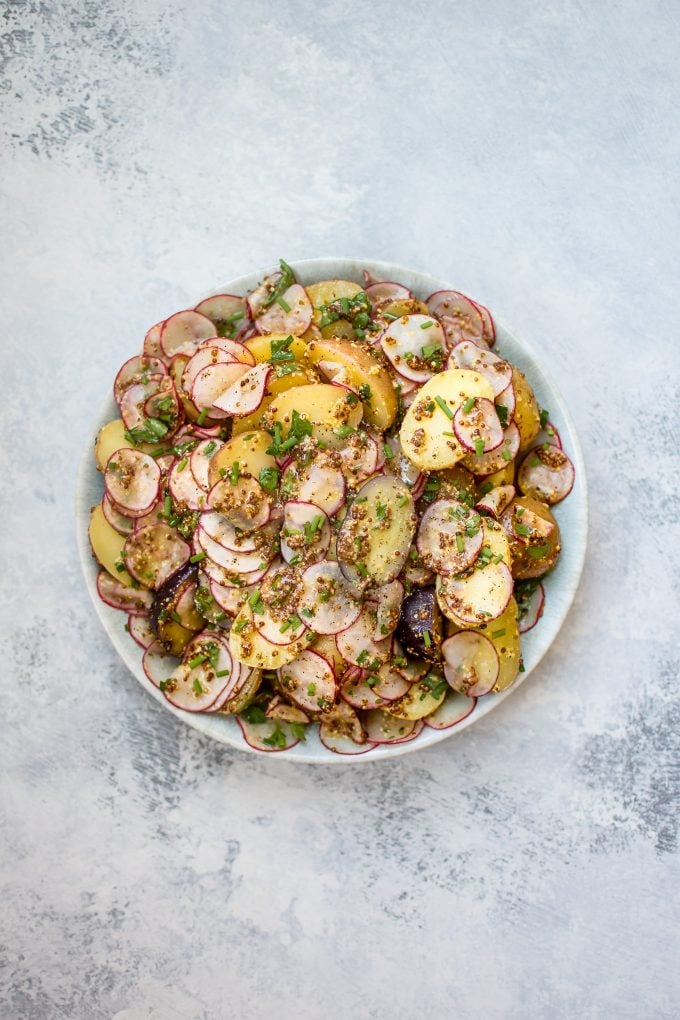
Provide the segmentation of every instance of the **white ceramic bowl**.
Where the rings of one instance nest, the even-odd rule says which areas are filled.
[[[562,534],[562,552],[558,565],[545,581],[546,599],[544,614],[536,627],[521,637],[525,671],[506,692],[478,699],[472,713],[451,729],[436,730],[425,727],[419,736],[410,743],[378,746],[363,754],[347,756],[330,752],[320,742],[316,725],[310,727],[305,741],[288,750],[275,752],[282,758],[308,763],[352,764],[391,758],[418,750],[450,737],[488,713],[513,693],[537,666],[560,630],[576,592],[584,562],[587,534],[587,498],[585,473],[581,450],[570,416],[558,391],[540,361],[526,343],[517,339],[494,317],[497,335],[497,350],[523,370],[534,390],[541,406],[549,408],[551,420],[558,430],[565,450],[574,463],[576,474],[575,485],[569,497],[554,509]],[[173,707],[147,679],[142,668],[142,650],[122,628],[122,614],[103,603],[95,590],[98,567],[92,556],[87,533],[90,508],[102,498],[102,481],[95,465],[92,445],[101,426],[119,414],[113,399],[110,395],[94,420],[86,442],[77,481],[76,500],[78,546],[86,583],[95,608],[113,644],[123,660],[148,693],[182,721],[218,741],[252,753],[264,753],[249,748],[235,719],[219,715],[185,713]],[[456,281],[446,281],[387,262],[341,258],[318,258],[292,263],[298,278],[304,285],[326,278],[342,278],[363,282],[362,271],[365,267],[378,278],[399,281],[423,299],[436,290],[456,288]],[[257,271],[228,282],[211,292],[244,294],[255,286],[271,269]]]

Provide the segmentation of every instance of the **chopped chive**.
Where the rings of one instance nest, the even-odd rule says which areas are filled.
[[[507,449],[502,451],[502,456],[505,461],[509,461],[512,459],[510,453]]]
[[[423,640],[425,647],[427,648],[431,647],[431,643],[430,631],[426,630],[422,632]]]
[[[177,468],[178,473],[182,471],[186,468],[188,461],[189,460],[185,457],[178,463]]]
[[[287,313],[291,311],[291,307],[282,296],[277,296],[275,302]]]
[[[384,454],[387,460],[393,459],[394,453],[392,449],[388,443],[383,443],[383,448]]]
[[[518,521],[514,521],[514,529],[517,534],[521,536],[526,537],[531,534],[531,529],[525,525]]]
[[[484,452],[484,441],[481,439],[475,439],[474,442],[475,451],[476,455],[481,457]]]
[[[462,553],[464,550],[464,540],[462,534],[456,534],[456,544],[458,552]]]
[[[530,557],[538,559],[546,555],[550,552],[551,546],[549,544],[541,546],[529,547],[527,551]]]
[[[230,477],[231,484],[234,485],[238,482],[240,472],[239,463],[238,461],[234,461],[231,468]]]
[[[200,665],[204,662],[207,661],[209,657],[207,653],[197,655],[188,662],[188,668],[193,669]]]
[[[501,629],[491,633],[491,637],[492,639],[499,638],[505,636],[506,632],[506,630],[505,629]]]
[[[202,452],[204,456],[209,456],[213,453],[217,446],[217,443],[212,439],[205,447]]]
[[[195,678],[192,686],[195,694],[198,696],[205,692],[199,680]]]
[[[245,619],[236,622],[233,626],[233,630],[237,633],[241,633],[247,624],[248,621]]]
[[[449,407],[441,396],[437,395],[434,399],[440,408],[446,415],[449,419],[453,419],[454,415],[450,407]]]
[[[398,316],[391,313],[383,312],[382,314],[384,318],[388,320],[389,321],[395,321],[399,318]]]
[[[421,324],[420,327],[423,330],[428,329],[434,325],[434,320],[430,320],[426,322]]]
[[[206,558],[205,550],[197,553],[190,557],[190,563],[194,564],[200,562]]]
[[[463,404],[462,409],[465,414],[467,414],[471,411],[473,407],[475,402],[475,398],[469,397]]]
[[[202,427],[208,415],[208,408],[204,408],[200,413],[197,420],[196,424]]]

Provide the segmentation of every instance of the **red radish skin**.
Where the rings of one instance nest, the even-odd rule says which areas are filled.
[[[477,510],[484,511],[497,520],[511,503],[515,497],[516,491],[514,486],[510,484],[506,484],[495,487],[478,500],[475,505]]]
[[[168,484],[173,500],[180,509],[184,508],[189,510],[196,511],[205,509],[208,497],[196,480],[191,470],[188,456],[176,459],[169,473]]]
[[[191,392],[191,399],[196,408],[200,411],[207,410],[213,418],[227,417],[229,412],[219,405],[223,398],[250,370],[243,364],[235,362],[211,364],[200,371],[194,379]]]
[[[373,310],[377,309],[382,305],[394,301],[398,301],[409,300],[413,298],[413,294],[409,289],[402,285],[393,281],[376,281],[365,288],[365,293],[367,294]]]
[[[439,345],[444,351],[445,345],[445,337],[441,324],[430,315],[414,314],[403,316],[391,323],[382,335],[380,344],[384,353],[397,373],[407,379],[417,383],[429,380],[434,374],[422,355],[424,346]]]
[[[368,710],[382,707],[389,704],[389,700],[378,694],[374,687],[366,682],[371,673],[367,670],[361,670],[359,675],[344,680],[340,688],[340,698],[348,705],[357,710]]]
[[[157,499],[161,478],[161,472],[153,458],[137,450],[124,448],[114,452],[108,460],[104,474],[104,482],[108,496],[121,513],[130,517],[141,516],[146,513]]]
[[[206,553],[207,557],[227,572],[240,575],[256,571],[263,558],[259,551],[246,553],[228,550],[208,536],[200,523],[195,535],[195,541],[200,550]]]
[[[483,532],[479,524],[473,535],[475,515],[465,505],[454,499],[440,499],[431,504],[422,516],[416,538],[417,551],[424,565],[442,575],[459,573],[469,568],[477,559],[483,543]]]
[[[118,404],[124,392],[132,384],[142,382],[144,378],[149,378],[153,376],[167,376],[167,368],[160,358],[141,354],[130,358],[122,365],[117,374],[114,383],[114,398]]]
[[[128,617],[127,630],[130,635],[133,639],[141,648],[146,649],[157,639],[150,625],[148,616],[145,614],[135,614],[131,613]]]
[[[492,642],[483,634],[472,631],[461,631],[442,643],[441,650],[445,660],[444,673],[447,681],[454,691],[469,697],[480,697],[490,693],[498,678],[500,666],[498,654]]]
[[[307,568],[302,575],[303,588],[299,603],[299,609],[306,620],[310,629],[319,634],[340,634],[354,624],[360,615],[361,607],[355,596],[353,587],[345,578],[336,562],[322,561]]]
[[[160,337],[164,319],[158,323],[152,326],[147,332],[144,338],[143,345],[143,354],[148,357],[155,357],[164,362],[165,357],[160,346]]]
[[[208,494],[207,502],[209,507],[226,517],[234,526],[245,531],[254,531],[264,526],[270,520],[272,505],[271,499],[256,479],[249,476],[241,475],[234,481],[228,476],[217,481]]]
[[[100,599],[112,608],[126,612],[143,613],[150,609],[153,599],[152,593],[144,588],[135,589],[127,587],[109,575],[107,571],[100,570],[97,577],[97,589]]]
[[[320,654],[310,649],[305,649],[294,660],[278,669],[279,682],[286,695],[302,710],[313,715],[329,711],[335,703],[337,691],[336,677],[332,665]]]
[[[555,446],[561,449],[562,445],[561,439],[558,431],[552,422],[547,421],[545,425],[541,430],[536,438],[535,443],[536,446],[541,446],[545,444]]]
[[[504,390],[496,396],[495,401],[497,412],[500,418],[502,413],[501,409],[504,409],[504,419],[508,424],[514,420],[516,405],[516,395],[513,383],[511,381]]]
[[[213,403],[213,408],[235,417],[246,416],[255,412],[261,405],[266,394],[268,382],[273,372],[273,367],[265,362],[249,369],[227,388]]]
[[[250,532],[240,532],[222,515],[214,511],[206,511],[200,517],[200,527],[205,534],[227,550],[242,553],[253,553],[257,548],[257,543],[254,534]]]
[[[445,701],[430,715],[424,719],[425,726],[437,730],[443,730],[452,728],[470,716],[476,707],[477,699],[450,691],[447,695]]]
[[[169,679],[177,665],[176,658],[168,654],[164,647],[156,640],[146,648],[142,660],[142,665],[146,676],[156,688],[160,688],[160,684]]]
[[[201,441],[189,455],[189,467],[196,482],[206,495],[210,490],[209,470],[211,460],[224,444],[221,440],[210,439]]]
[[[230,587],[242,590],[261,581],[267,572],[268,565],[263,566],[262,569],[241,574],[227,570],[215,563],[208,556],[201,564],[206,575],[213,581],[224,587]],[[198,552],[204,551],[197,545]]]
[[[166,357],[171,358],[181,354],[191,356],[200,342],[213,336],[215,332],[214,325],[208,317],[193,310],[183,310],[169,317],[163,324],[160,335],[160,346],[163,353]]]
[[[493,318],[489,309],[474,299],[470,299],[482,317],[483,323],[483,336],[489,347],[493,347],[495,342],[496,337],[495,324]]]
[[[255,318],[255,326],[260,334],[283,333],[300,336],[306,332],[312,322],[313,308],[310,300],[304,287],[296,283],[287,288],[280,300],[280,304],[276,302],[270,306]]]
[[[126,516],[119,511],[111,501],[106,492],[101,500],[102,511],[109,524],[120,534],[125,536],[131,533],[134,527],[134,520]]]
[[[123,554],[124,563],[130,575],[143,584],[157,590],[182,566],[188,561],[191,554],[191,548],[174,529],[164,522],[156,522],[136,531],[126,539]]]
[[[485,398],[477,398],[470,409],[466,410],[467,404],[463,404],[458,407],[454,415],[453,426],[456,437],[464,449],[481,454],[490,452],[501,446],[504,437],[503,430],[494,405],[491,401]]]
[[[481,349],[471,341],[462,341],[453,348],[449,356],[448,367],[474,371],[483,376],[489,383],[492,389],[494,397],[498,397],[512,382],[512,366],[492,352]]]
[[[390,636],[378,641],[374,641],[375,623],[375,613],[371,611],[370,606],[366,604],[355,622],[350,626],[337,634],[336,641],[339,652],[347,662],[372,670],[377,670],[381,664],[389,660],[392,648],[392,640]],[[315,629],[313,621],[311,626]]]
[[[543,614],[545,602],[545,590],[541,582],[539,584],[526,602],[526,608],[523,613],[520,607],[520,615],[518,621],[518,627],[520,635],[526,633],[534,628]]]
[[[479,455],[475,453],[469,453],[464,456],[463,464],[476,475],[483,477],[500,470],[512,462],[519,452],[520,442],[520,434],[515,423],[511,422],[504,432],[503,443],[493,451]]]
[[[316,503],[332,519],[345,503],[346,485],[342,472],[333,466],[327,455],[321,454],[316,457],[309,466],[297,468],[297,482],[294,474],[284,475],[283,482],[287,489],[289,480],[297,501]]]
[[[207,298],[197,304],[194,310],[200,314],[206,316],[216,325],[228,325],[234,328],[240,325],[247,317],[247,308],[245,298],[230,294],[218,294]]]
[[[213,337],[203,341],[199,345],[199,350],[206,348],[215,348],[239,362],[252,367],[256,364],[255,358],[251,351],[238,339]]]
[[[431,313],[440,318],[445,318],[449,321],[450,325],[447,331],[452,342],[464,340],[475,342],[484,339],[484,321],[481,313],[473,301],[459,292],[449,290],[434,292],[427,298],[426,303]]]
[[[549,445],[532,448],[523,459],[518,470],[517,479],[518,485],[522,493],[552,505],[559,503],[568,496],[574,486],[575,474],[573,464],[561,448]]]
[[[147,416],[145,412],[145,405],[148,399],[158,392],[160,381],[164,377],[158,375],[148,378],[146,383],[136,382],[132,383],[125,389],[120,398],[119,403],[120,414],[126,429],[132,429],[142,424]]]
[[[194,355],[187,361],[182,374],[181,385],[185,393],[190,397],[194,382],[199,373],[204,369],[220,363],[228,364],[239,363],[233,355],[225,352],[218,347],[212,345],[199,347]]]
[[[167,700],[175,707],[191,713],[204,711],[210,707],[224,690],[233,683],[232,673],[233,662],[227,642],[220,633],[206,629],[190,640],[186,648],[181,662],[172,673],[172,683],[166,687],[163,692]],[[218,649],[217,661],[215,666],[208,660],[192,664],[208,651],[209,645]]]

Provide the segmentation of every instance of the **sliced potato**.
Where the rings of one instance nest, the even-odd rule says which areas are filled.
[[[514,414],[514,420],[520,434],[520,451],[524,451],[530,447],[540,430],[540,411],[535,395],[524,374],[520,369],[512,365],[512,383],[515,393],[516,404]]]
[[[314,309],[313,321],[317,326],[322,316],[321,307],[340,298],[353,298],[364,289],[359,284],[349,281],[338,279],[329,279],[307,286],[306,290]]]
[[[397,410],[397,401],[396,394],[390,375],[370,352],[366,346],[359,343],[336,337],[312,342],[308,345],[307,352],[310,361],[316,365],[323,361],[339,363],[346,369],[348,383],[360,391],[360,387],[370,387],[370,399],[364,401],[364,420],[384,431],[395,421]]]
[[[209,473],[209,482],[212,487],[222,476],[221,471],[227,472],[231,471],[234,462],[238,462],[241,474],[248,473],[257,480],[262,469],[276,467],[276,462],[274,457],[265,452],[271,445],[271,436],[263,430],[257,430],[246,433],[237,435],[227,442],[210,460]]]
[[[247,601],[240,609],[229,634],[229,645],[231,653],[239,662],[257,669],[276,669],[294,660],[302,650],[311,643],[308,639],[309,631],[305,631],[299,639],[287,645],[276,645],[263,638],[253,624],[253,613]]]
[[[493,401],[493,391],[487,380],[478,373],[465,370],[450,369],[436,375],[422,386],[418,396],[408,409],[400,430],[400,438],[403,449],[408,458],[422,470],[434,470],[453,467],[466,453],[453,434],[452,419],[456,409],[469,398],[485,398]],[[437,398],[448,407],[448,414],[442,409]]]
[[[278,341],[286,341],[289,335],[284,333],[271,334],[255,336],[245,341],[245,345],[251,352],[258,363],[269,361],[272,356],[272,344]],[[291,341],[285,348],[292,354],[294,361],[304,361],[306,350],[306,343],[298,337],[293,337]]]
[[[414,683],[406,694],[396,702],[390,702],[383,710],[398,718],[412,720],[418,720],[426,717],[443,703],[448,690],[448,685],[445,680],[436,673],[429,673],[421,681]]]
[[[342,425],[348,425],[355,429],[362,419],[363,406],[355,395],[330,384],[316,383],[297,387],[277,396],[268,407],[267,417],[281,424],[285,431],[289,428],[294,410],[313,424],[313,437],[326,441],[333,438],[333,430]]]
[[[316,375],[297,364],[296,370],[279,377],[274,374],[267,384],[266,395],[259,408],[250,415],[232,419],[232,434],[237,435],[249,432],[256,428],[260,428],[263,419],[275,396],[297,386],[308,385],[316,381]]]
[[[430,315],[430,311],[425,303],[415,298],[407,298],[389,302],[380,309],[381,313],[387,313],[395,316],[399,318],[405,315],[418,314]]]
[[[513,576],[518,579],[528,579],[542,576],[556,565],[561,549],[561,537],[558,523],[547,504],[528,496],[518,495],[506,509],[501,516],[500,522],[510,544]],[[528,534],[522,534],[522,529],[527,529]]]
[[[338,533],[337,546],[338,560],[356,574],[359,581],[363,579],[380,586],[394,580],[403,568],[416,530],[417,520],[414,504],[410,491],[404,482],[391,475],[373,476],[357,492]]]
[[[493,488],[506,484],[514,484],[515,465],[514,461],[509,461],[506,466],[488,476],[484,477],[483,482],[486,484],[490,483]]]
[[[320,327],[320,332],[323,338],[335,338],[354,339],[356,335],[354,327],[350,321],[346,319],[340,318],[335,321]]]
[[[136,449],[146,453],[157,452],[160,446],[149,444],[141,444],[136,446],[125,438],[125,426],[121,419],[114,419],[100,429],[95,440],[95,456],[98,470],[103,472],[111,455],[119,449]]]
[[[516,601],[513,597],[502,615],[480,630],[494,645],[498,654],[500,667],[499,674],[493,689],[493,693],[497,693],[509,687],[518,675],[521,654],[518,624],[518,609]]]
[[[92,550],[95,557],[102,567],[116,580],[128,587],[134,587],[132,578],[126,570],[120,571],[116,569],[116,563],[122,563],[122,556],[125,543],[125,538],[118,533],[105,518],[100,503],[91,510],[89,526],[89,537]]]
[[[482,518],[483,536],[483,540],[482,547],[488,547],[491,551],[494,557],[500,556],[502,560],[508,567],[512,567],[512,562],[510,545],[503,529],[499,523],[489,518]]]

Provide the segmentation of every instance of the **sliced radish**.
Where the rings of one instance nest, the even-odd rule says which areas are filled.
[[[437,596],[441,607],[447,617],[453,615],[457,620],[475,626],[479,626],[499,617],[506,609],[513,592],[513,579],[509,568],[504,562],[491,562],[479,569],[473,569],[461,576],[439,578],[437,585]]]
[[[427,299],[426,303],[431,313],[439,317],[444,317],[451,322],[449,337],[451,339],[474,341],[484,339],[484,319],[479,309],[473,301],[461,293],[451,290],[445,290],[433,293]]]
[[[355,710],[369,710],[385,706],[390,702],[377,693],[377,674],[368,670],[360,670],[358,675],[347,675],[340,688],[340,698]]]
[[[333,706],[336,699],[337,687],[335,673],[330,663],[320,654],[310,649],[301,651],[298,657],[278,670],[279,681],[286,694],[302,710],[316,715],[320,712],[328,712]]]
[[[154,686],[158,688],[170,678],[177,666],[177,659],[169,654],[160,642],[155,641],[145,649],[142,661],[142,666],[147,677]]]
[[[217,294],[203,300],[195,307],[195,311],[207,317],[216,325],[227,327],[234,330],[242,324],[247,317],[246,300],[242,297],[229,294]]]
[[[495,401],[497,412],[507,423],[513,422],[516,408],[516,395],[514,386],[511,381],[504,390],[496,396]]]
[[[406,694],[411,687],[411,683],[407,678],[390,663],[384,663],[377,672],[379,682],[373,686],[373,690],[379,697],[385,701],[394,701]]]
[[[305,333],[311,323],[313,314],[313,307],[305,288],[296,282],[286,289],[281,297],[260,314],[255,320],[255,326],[260,334],[282,333],[300,336]]]
[[[302,576],[303,589],[299,604],[301,612],[311,630],[319,634],[338,634],[344,631],[358,619],[361,611],[360,603],[356,600],[353,587],[345,578],[336,562],[324,561],[306,568]]]
[[[373,670],[379,669],[380,665],[389,660],[392,649],[392,642],[390,637],[376,641],[374,637],[376,626],[376,615],[368,603],[353,623],[337,635],[336,640],[339,652],[345,660],[364,669]]]
[[[434,572],[418,564],[408,562],[401,574],[405,581],[414,586],[421,587],[431,584],[434,578]]]
[[[371,597],[375,603],[376,623],[374,634],[374,640],[379,641],[394,631],[398,623],[405,590],[402,581],[394,580],[379,587]]]
[[[270,719],[260,723],[251,723],[242,715],[238,715],[236,718],[247,744],[255,750],[274,753],[290,749],[298,744],[300,740],[299,736],[294,735],[289,723],[276,719]]]
[[[195,480],[201,489],[207,494],[210,489],[209,470],[211,460],[224,444],[221,440],[209,439],[199,443],[191,453],[189,459],[189,466]]]
[[[252,367],[256,364],[255,358],[251,351],[238,339],[232,339],[224,337],[213,337],[203,341],[199,345],[199,350],[206,348],[216,348],[229,356],[242,363]]]
[[[104,475],[104,482],[108,496],[119,511],[129,517],[140,516],[147,512],[157,499],[161,477],[161,473],[154,459],[138,450],[122,448],[111,455],[107,463]]]
[[[182,373],[181,382],[182,388],[187,395],[191,397],[194,381],[202,370],[220,363],[228,364],[239,363],[233,355],[222,350],[208,341],[209,346],[200,346],[196,352],[187,362]]]
[[[477,309],[481,316],[483,321],[484,339],[488,343],[489,347],[493,347],[496,337],[495,324],[492,316],[489,310],[483,305],[477,301],[470,299]]]
[[[128,617],[128,621],[127,628],[130,635],[140,647],[147,649],[156,640],[156,636],[151,627],[147,614],[137,614],[131,613]]]
[[[287,491],[292,490],[299,501],[313,503],[321,508],[331,518],[339,511],[345,500],[346,485],[342,472],[333,466],[328,454],[321,452],[309,465],[296,467],[286,473],[283,483]]]
[[[350,737],[337,732],[331,724],[324,721],[320,724],[319,731],[319,738],[326,749],[337,754],[348,755],[362,755],[374,749],[377,745],[371,742],[366,741],[362,744],[358,744]]]
[[[473,371],[483,376],[489,383],[492,389],[494,397],[498,397],[512,382],[512,366],[492,352],[481,349],[471,341],[463,340],[452,348],[447,367]]]
[[[494,450],[480,455],[473,453],[465,454],[463,464],[477,476],[486,476],[502,469],[512,462],[519,452],[520,442],[520,433],[515,423],[511,422],[504,431],[502,444]]]
[[[548,444],[530,450],[520,464],[517,477],[518,484],[522,493],[552,505],[561,502],[572,490],[575,479],[574,467],[568,456],[559,448]]]
[[[465,330],[461,331],[460,323],[458,320],[445,316],[440,316],[439,320],[444,330],[447,341],[447,350],[450,350],[463,340],[468,340],[481,349],[485,350],[489,350],[489,346],[483,336],[478,336],[471,340],[469,332]]]
[[[207,577],[210,592],[216,604],[228,615],[233,618],[238,614],[239,610],[243,603],[252,593],[255,590],[256,584],[239,587],[227,587],[219,583],[211,578]]]
[[[263,553],[259,551],[249,552],[237,552],[227,549],[211,538],[200,523],[195,535],[195,541],[200,550],[206,553],[209,559],[224,570],[231,574],[241,575],[256,571],[263,562]]]
[[[265,714],[268,719],[277,719],[285,722],[296,723],[303,725],[309,724],[311,720],[308,715],[299,708],[285,701],[277,694],[268,704]]]
[[[400,743],[414,737],[423,728],[416,725],[421,721],[399,719],[380,709],[374,709],[367,712],[364,717],[364,724],[369,740],[377,744],[387,744]]]
[[[519,614],[518,621],[518,627],[520,635],[526,633],[532,629],[537,624],[543,613],[545,600],[545,590],[542,584],[540,582],[527,598],[518,597]]]
[[[124,515],[113,504],[105,492],[101,502],[102,511],[109,524],[121,535],[127,535],[131,533],[134,527],[134,519]]]
[[[270,498],[257,480],[249,476],[239,475],[235,482],[229,477],[218,480],[209,492],[207,501],[209,507],[226,517],[236,527],[245,531],[257,530],[270,520],[272,502]]]
[[[432,713],[424,719],[425,725],[436,730],[442,730],[452,728],[470,715],[477,704],[477,699],[450,691],[441,705]]]
[[[281,554],[286,562],[301,563],[306,566],[319,561],[325,557],[331,542],[331,527],[326,513],[315,504],[299,501],[288,501],[284,507],[284,514],[281,532]]]
[[[212,704],[206,711],[212,713],[220,711],[230,699],[236,696],[248,680],[252,673],[251,669],[235,660],[232,655],[232,673],[229,684],[225,687]]]
[[[376,439],[366,433],[356,433],[348,438],[346,444],[340,452],[342,460],[342,470],[349,485],[356,486],[366,480],[379,469],[382,453],[382,462],[384,463],[384,454]]]
[[[158,357],[143,355],[136,355],[125,362],[118,371],[114,383],[114,399],[119,403],[126,389],[132,384],[143,382],[154,376],[167,376],[167,369],[164,363]]]
[[[187,562],[191,554],[191,548],[174,529],[164,522],[158,522],[139,529],[126,539],[123,557],[128,572],[141,583],[156,590],[182,566]]]
[[[205,509],[207,502],[207,495],[198,483],[190,468],[189,458],[185,456],[182,458],[178,458],[171,469],[168,478],[168,484],[174,502],[181,508],[185,508],[194,511]]]
[[[380,343],[383,351],[393,367],[404,378],[417,382],[425,382],[434,374],[423,357],[423,348],[435,345],[445,348],[445,337],[441,324],[430,316],[419,314],[403,316],[391,323],[382,335]]]
[[[358,389],[354,386],[350,385],[348,371],[346,366],[336,362],[326,360],[322,360],[317,363],[318,368],[331,384],[341,387],[358,395]]]
[[[97,590],[100,597],[105,603],[115,609],[135,613],[143,613],[149,609],[153,601],[153,597],[150,591],[143,589],[137,589],[128,587],[116,580],[105,570],[100,570],[97,577]]]
[[[213,407],[231,416],[245,416],[254,413],[260,406],[265,397],[269,380],[273,372],[273,366],[267,363],[262,363],[247,370],[225,390],[219,396],[214,402]]]
[[[476,561],[483,543],[483,533],[479,516],[471,511],[465,504],[453,499],[441,499],[432,503],[422,515],[416,540],[417,550],[425,566],[434,570],[441,575],[455,574],[464,571]]]
[[[220,566],[208,557],[201,564],[205,573],[211,580],[224,587],[230,587],[245,591],[248,586],[253,585],[262,580],[270,564],[263,563],[260,569],[239,574],[234,571],[230,571]],[[197,544],[199,551],[203,551]]]
[[[498,654],[492,642],[482,634],[471,631],[461,631],[442,643],[441,650],[445,660],[444,673],[447,681],[452,689],[461,694],[472,697],[479,697],[490,693],[498,678],[500,665]]]
[[[515,498],[516,491],[514,486],[510,484],[503,484],[492,489],[477,501],[475,505],[477,510],[482,510],[487,512],[497,520]]]
[[[164,505],[164,494],[161,488],[157,499],[151,507],[145,514],[132,519],[133,526],[132,531],[134,531],[163,519]]]
[[[219,632],[205,630],[190,640],[185,650],[182,661],[172,674],[170,683],[164,689],[165,698],[174,706],[190,712],[204,711],[213,704],[224,689],[233,684],[233,661],[227,642]]]
[[[453,420],[453,426],[456,437],[464,449],[481,454],[497,449],[503,442],[503,430],[494,404],[486,398],[470,398],[473,402],[466,401],[457,408]]]
[[[223,417],[230,413],[227,409],[221,406],[223,399],[239,381],[243,377],[250,371],[246,366],[238,362],[220,362],[203,368],[197,375],[193,383],[191,393],[191,399],[196,408],[201,411],[206,410],[214,417]]]
[[[215,330],[214,324],[208,317],[193,310],[184,310],[171,315],[162,325],[160,337],[160,348],[167,357],[172,358],[180,354],[191,356],[200,342],[205,339],[214,336]]]
[[[398,283],[391,281],[377,281],[368,285],[365,290],[373,309],[383,304],[394,301],[408,300],[413,298],[412,292],[404,286]]]
[[[146,383],[139,382],[131,383],[122,394],[119,401],[119,410],[125,427],[129,430],[142,424],[147,416],[145,409],[146,401],[158,392],[161,380],[165,377],[159,375],[155,375],[147,379]]]
[[[303,635],[306,629],[301,619],[294,614],[286,616],[273,614],[271,607],[259,604],[253,610],[253,625],[263,639],[273,645],[288,646],[298,641]]]
[[[143,345],[143,352],[145,356],[157,358],[162,361],[164,356],[160,346],[160,339],[161,331],[164,321],[164,319],[158,323],[153,325],[147,332],[144,338]]]
[[[545,425],[541,430],[536,438],[535,443],[536,446],[541,446],[546,444],[556,446],[561,449],[562,447],[561,439],[558,431],[554,425],[548,420]]]
[[[258,545],[255,533],[251,532],[241,532],[236,528],[222,515],[214,511],[206,511],[201,515],[200,524],[203,531],[214,541],[221,545],[227,550],[242,553],[250,553],[256,551]]]

